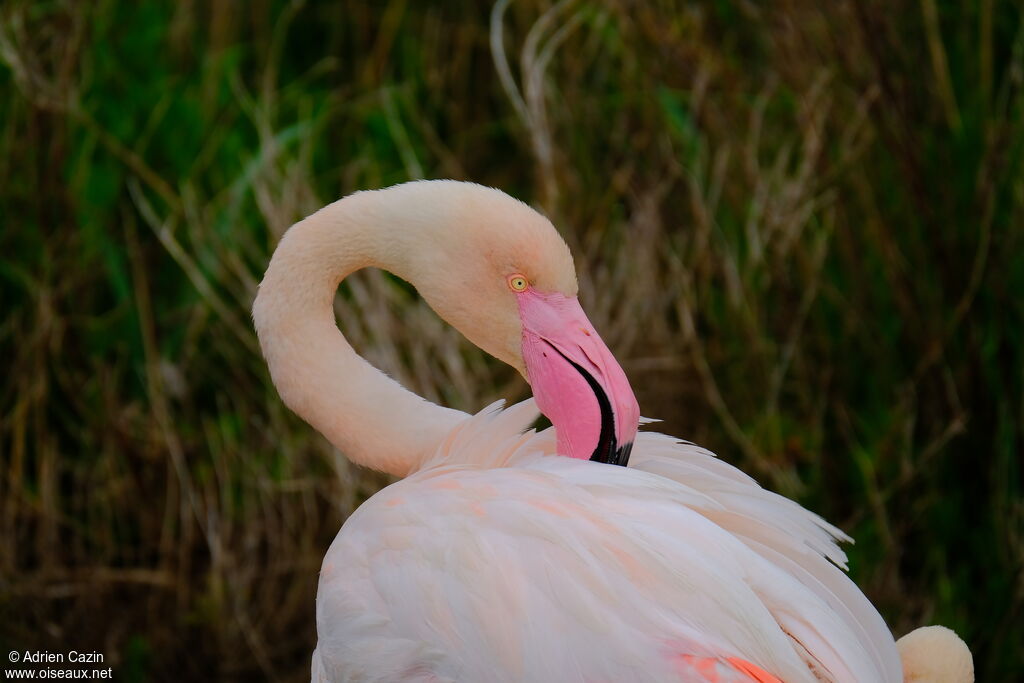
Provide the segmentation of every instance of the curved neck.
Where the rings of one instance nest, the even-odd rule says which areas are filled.
[[[373,192],[355,194],[327,206],[291,227],[280,241],[258,291],[253,311],[256,330],[274,382],[284,402],[355,463],[403,477],[431,455],[442,439],[467,415],[429,402],[402,387],[356,354],[336,326],[332,300],[339,284],[351,272],[374,265],[405,277],[409,272],[409,225],[423,220],[409,209],[374,200]]]

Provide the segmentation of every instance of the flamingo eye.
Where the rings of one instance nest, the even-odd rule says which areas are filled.
[[[526,290],[529,283],[525,277],[517,274],[518,275],[513,275],[508,278],[508,284],[511,289],[516,292],[522,292]]]

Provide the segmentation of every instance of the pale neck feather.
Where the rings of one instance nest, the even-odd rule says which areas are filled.
[[[432,233],[438,229],[439,218],[410,202],[384,202],[376,192],[351,195],[324,208],[291,227],[279,243],[259,289],[253,312],[256,330],[274,382],[284,402],[355,463],[403,477],[431,456],[437,445],[467,414],[427,402],[372,366],[353,350],[336,325],[332,302],[339,283],[352,272],[370,266],[384,268],[406,279],[416,275],[409,255],[430,247]]]

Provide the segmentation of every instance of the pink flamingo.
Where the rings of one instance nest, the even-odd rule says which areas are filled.
[[[453,181],[422,181],[348,196],[294,225],[280,241],[254,304],[255,326],[275,384],[285,403],[356,463],[405,478],[374,495],[347,520],[324,558],[317,599],[318,644],[312,660],[313,681],[892,681],[911,680],[973,681],[969,652],[951,631],[919,631],[904,660],[879,614],[846,575],[841,531],[788,499],[764,490],[751,479],[697,446],[638,429],[639,410],[626,376],[581,309],[572,256],[549,220],[497,190]],[[384,268],[412,283],[435,311],[481,348],[518,369],[530,382],[535,398],[503,410],[498,403],[473,416],[424,401],[356,355],[336,326],[331,302],[341,279],[367,265]],[[540,409],[554,426],[537,434],[527,430]]]

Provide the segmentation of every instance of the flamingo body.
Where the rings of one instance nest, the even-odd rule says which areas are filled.
[[[892,639],[874,609],[835,564],[846,559],[834,542],[842,533],[791,501],[771,493],[700,448],[655,433],[639,433],[629,469],[555,456],[555,430],[522,434],[537,414],[530,400],[501,412],[495,405],[462,424],[419,471],[377,493],[351,516],[325,556],[316,608],[320,641],[313,661],[326,680],[653,681],[773,681],[815,681],[814,667],[842,681],[900,681],[902,675]]]

